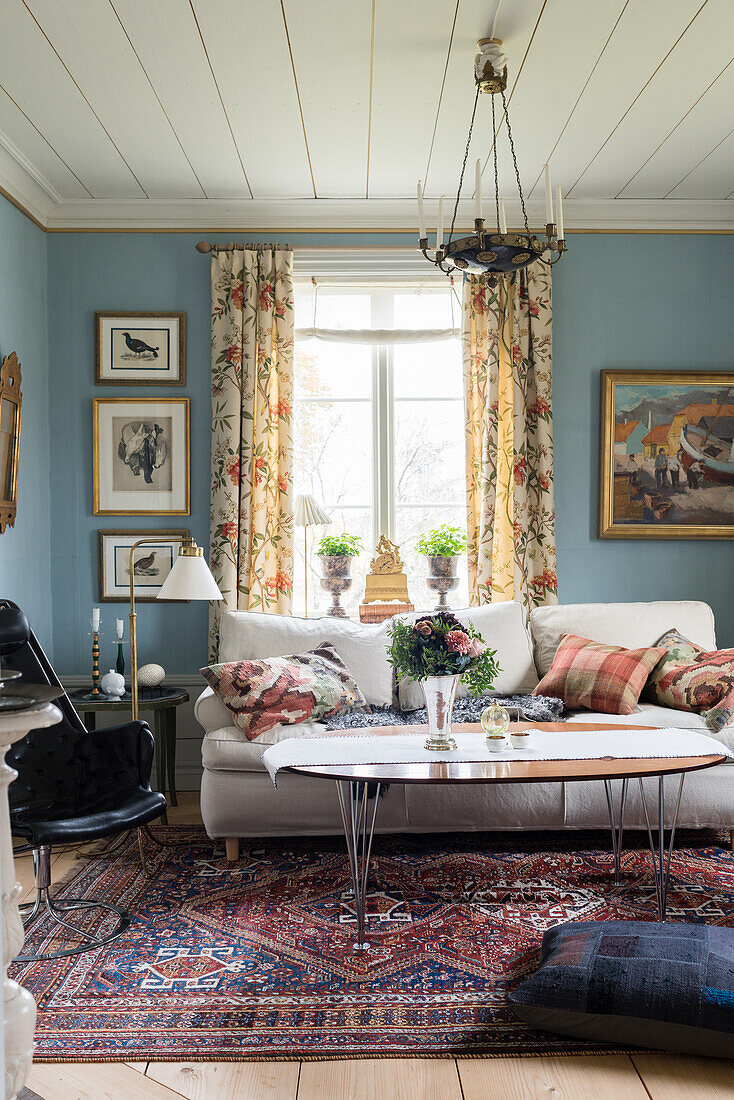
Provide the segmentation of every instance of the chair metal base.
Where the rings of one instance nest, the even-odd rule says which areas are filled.
[[[72,956],[107,945],[121,936],[131,924],[131,915],[124,909],[116,905],[94,899],[73,899],[53,900],[50,893],[51,881],[50,846],[43,846],[33,852],[36,889],[36,900],[19,906],[24,929],[28,928],[32,921],[41,914],[50,917],[54,924],[79,938],[81,942],[76,946],[53,952],[18,956],[14,961],[21,963],[50,960]],[[99,937],[84,931],[65,919],[65,914],[94,909],[116,914],[118,918],[114,929],[105,936]]]

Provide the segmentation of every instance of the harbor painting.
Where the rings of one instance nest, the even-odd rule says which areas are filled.
[[[601,430],[600,538],[734,538],[734,373],[682,372],[602,371]]]

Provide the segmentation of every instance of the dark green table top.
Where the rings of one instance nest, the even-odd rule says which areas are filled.
[[[81,712],[100,710],[123,711],[130,711],[132,703],[132,695],[128,690],[121,698],[110,699],[102,693],[99,697],[90,698],[91,688],[81,688],[68,692],[69,697],[76,709]],[[139,691],[139,709],[153,711],[174,708],[189,701],[188,692],[182,689],[170,688],[143,690]]]

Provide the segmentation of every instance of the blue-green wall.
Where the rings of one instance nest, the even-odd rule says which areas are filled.
[[[49,366],[47,326],[46,234],[0,195],[0,358],[16,351],[21,365],[22,412],[17,514],[15,526],[0,534],[0,596],[13,599],[24,608],[42,644],[50,650],[52,629],[49,471]]]
[[[141,390],[93,386],[94,309],[187,311],[187,386],[183,389],[146,389],[152,395],[187,394],[192,401],[192,516],[181,521],[205,547],[208,537],[209,417],[209,261],[192,247],[203,234],[56,234],[45,236],[7,204],[0,203],[0,226],[4,227],[0,279],[0,345],[5,351],[17,346],[24,361],[24,483],[33,496],[18,531],[0,537],[1,587],[31,606],[38,622],[48,624],[49,531],[53,531],[50,565],[53,596],[54,660],[62,673],[78,673],[88,669],[87,620],[97,599],[97,529],[177,526],[179,519],[92,516],[91,398],[95,395],[137,395]],[[731,542],[606,540],[597,539],[599,372],[605,368],[682,368],[733,369],[731,303],[734,293],[734,236],[618,235],[573,235],[569,254],[554,271],[554,396],[559,593],[562,602],[684,598],[707,600],[715,608],[721,645],[734,645],[734,574]],[[140,661],[160,660],[170,672],[192,672],[206,657],[206,609],[200,605],[140,605]],[[410,239],[393,235],[330,236],[288,235],[295,247],[406,244]],[[114,620],[124,606],[103,604],[103,665],[111,657]],[[27,362],[47,370],[47,390],[28,374]],[[46,285],[48,289],[48,365],[44,350]],[[36,422],[27,436],[25,416]],[[49,415],[50,445],[43,428]]]

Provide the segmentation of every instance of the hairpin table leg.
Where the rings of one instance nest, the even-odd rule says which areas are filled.
[[[376,817],[380,794],[380,784],[369,784],[362,782],[337,781],[337,791],[347,847],[350,875],[357,925],[357,937],[353,950],[368,951],[369,945],[366,939],[366,918],[365,913],[371,852]],[[375,788],[374,803],[370,813],[368,791]]]
[[[609,814],[614,860],[614,885],[623,885],[621,870],[622,845],[624,830],[625,811],[629,779],[623,779],[622,783],[619,810],[619,821],[617,822],[615,812],[611,780],[604,780]]]
[[[677,798],[671,824],[671,832],[668,847],[665,847],[665,805],[664,776],[660,775],[658,781],[658,836],[656,845],[651,824],[642,777],[639,780],[641,797],[645,818],[652,861],[658,911],[658,922],[666,922],[667,900],[670,878],[670,866],[678,814],[682,796],[685,774],[681,772]]]

